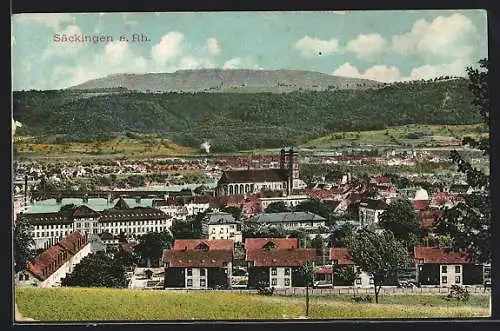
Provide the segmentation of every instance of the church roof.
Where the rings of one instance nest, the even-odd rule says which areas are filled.
[[[272,182],[279,182],[286,181],[288,177],[287,172],[280,169],[251,169],[247,170],[235,170],[225,171],[220,179],[219,184],[243,183]]]

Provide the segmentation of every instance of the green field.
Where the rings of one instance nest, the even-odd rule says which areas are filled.
[[[305,147],[312,147],[321,148],[347,146],[355,144],[362,146],[377,146],[390,145],[399,146],[397,145],[417,146],[423,144],[431,146],[452,139],[461,139],[466,136],[477,137],[484,136],[484,133],[479,133],[482,124],[472,125],[425,125],[413,124],[408,125],[392,127],[385,130],[380,130],[353,132],[338,132],[314,139],[302,145]],[[408,139],[407,135],[416,132],[422,132],[428,136],[421,139]]]
[[[296,297],[262,296],[254,294],[245,294],[221,292],[174,292],[162,291],[156,292],[113,289],[81,288],[54,288],[50,289],[28,288],[17,288],[16,293],[16,303],[22,315],[41,321],[82,321],[115,320],[232,320],[282,319],[299,318],[305,316],[305,299]],[[470,302],[458,304],[445,302],[439,295],[392,295],[380,296],[380,303],[362,304],[350,302],[347,297],[311,298],[309,319],[410,318],[445,318],[490,317],[489,296],[473,297]]]

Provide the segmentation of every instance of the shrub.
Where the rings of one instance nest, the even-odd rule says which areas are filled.
[[[450,301],[454,300],[458,301],[462,301],[466,302],[470,299],[470,295],[469,291],[465,287],[457,285],[452,285],[450,289],[450,290],[449,294],[444,297],[445,300]]]
[[[352,301],[358,303],[372,303],[373,298],[369,295],[365,295],[367,296],[354,296],[352,297]]]
[[[256,288],[258,292],[259,295],[265,295],[270,296],[274,294],[274,287],[268,287],[266,286],[267,284],[263,282],[259,282],[256,286]]]

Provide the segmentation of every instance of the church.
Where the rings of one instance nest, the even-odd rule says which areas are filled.
[[[282,149],[280,155],[280,167],[272,169],[249,168],[245,170],[234,170],[224,171],[218,182],[216,191],[217,195],[222,196],[244,194],[251,194],[258,193],[264,190],[276,191],[280,191],[285,195],[291,195],[294,189],[298,189],[303,188],[305,184],[299,177],[299,169],[297,159],[297,152],[291,148],[287,151]]]

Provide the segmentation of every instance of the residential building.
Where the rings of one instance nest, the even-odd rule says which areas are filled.
[[[350,284],[334,279],[334,286],[353,286],[357,288],[366,288],[373,287],[373,279],[370,275],[363,271],[360,267],[355,265],[349,252],[347,248],[330,248],[330,260],[332,261],[332,265],[336,265],[342,268],[353,268],[357,275],[354,284]]]
[[[233,252],[233,242],[230,240],[195,240],[175,240],[173,248],[169,250],[164,250],[162,259],[165,269],[165,277],[164,284],[165,288],[207,289],[209,288],[216,289],[220,288],[225,289],[230,288],[231,285]]]
[[[187,197],[183,196],[171,196],[173,197],[166,196],[164,200],[153,200],[152,206],[160,210],[170,217],[180,219],[185,219],[190,216],[192,216],[205,211],[210,208],[210,203],[213,197],[207,196],[191,196]]]
[[[245,238],[245,250],[248,251],[266,249],[285,250],[294,249],[298,248],[298,238]]]
[[[264,239],[261,243],[267,241],[261,248],[253,248],[260,246],[257,241],[246,241],[246,253],[245,260],[247,264],[248,276],[248,288],[254,288],[261,285],[268,287],[281,288],[300,287],[305,286],[305,280],[300,271],[300,267],[308,262],[314,261],[316,257],[316,249],[295,248],[296,242],[292,244],[292,240],[282,241]],[[290,248],[285,248],[289,245]]]
[[[473,263],[469,259],[467,253],[454,251],[450,248],[444,247],[414,247],[414,259],[417,270],[417,280],[421,286],[425,286],[429,285],[447,287],[453,285],[468,285],[483,284],[483,265]]]
[[[207,213],[204,220],[202,220],[202,231],[203,235],[209,239],[213,240],[217,240],[222,239],[231,240],[235,243],[243,243],[242,232],[242,223],[234,218],[232,214],[228,213],[218,212],[213,213]]]
[[[91,252],[91,244],[88,239],[88,236],[76,231],[65,237],[54,245],[51,246],[41,253],[32,263],[28,263],[28,270],[17,273],[15,281],[16,286],[34,286],[46,288],[49,287],[56,287],[61,285],[61,280],[73,271],[75,266],[85,257]]]
[[[384,200],[380,199],[363,199],[359,205],[359,220],[361,227],[366,227],[370,229],[375,229],[379,228],[380,215],[388,208],[387,204]]]
[[[283,212],[281,213],[263,213],[250,217],[247,221],[247,223],[252,223],[262,225],[283,227],[286,230],[311,229],[315,229],[326,226],[326,219],[323,217],[310,212]]]

